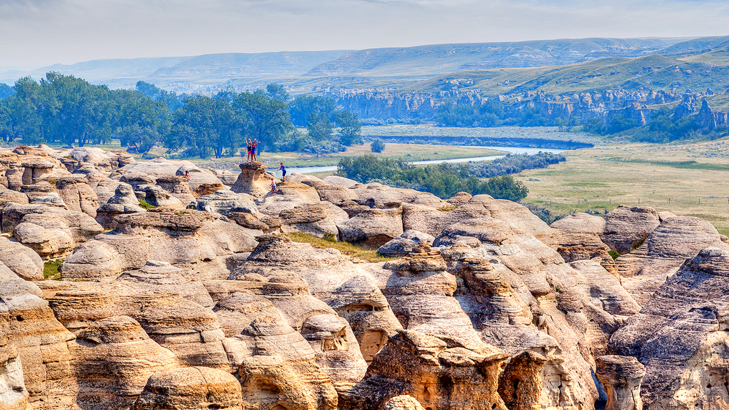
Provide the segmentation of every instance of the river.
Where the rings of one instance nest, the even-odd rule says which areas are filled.
[[[459,147],[465,147],[477,149],[485,149],[503,151],[508,153],[533,155],[539,152],[560,153],[566,150],[556,149],[528,148],[514,147],[501,147],[479,146],[468,146],[464,145]],[[429,165],[445,163],[456,163],[473,162],[490,161],[504,157],[506,155],[498,155],[496,156],[474,157],[442,160],[416,161],[411,163],[415,165]],[[296,172],[302,174],[321,172],[329,172],[337,170],[337,166],[315,166],[311,167],[297,167],[287,168],[290,173]],[[280,177],[280,171],[276,171],[277,176]]]

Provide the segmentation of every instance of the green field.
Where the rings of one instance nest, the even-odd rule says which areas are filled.
[[[547,208],[555,214],[563,215],[575,212],[612,210],[620,204],[652,207],[659,211],[669,211],[679,215],[697,216],[710,221],[722,234],[729,235],[729,138],[710,142],[663,145],[631,144],[606,146],[597,148],[564,152],[568,162],[550,166],[546,169],[527,170],[516,176],[528,186],[530,192],[525,202]]]
[[[455,146],[387,143],[384,152],[377,154],[372,153],[369,142],[362,145],[350,146],[345,152],[321,155],[313,155],[288,152],[277,153],[271,152],[263,152],[258,159],[269,168],[278,168],[280,162],[284,162],[287,167],[303,167],[336,165],[341,158],[369,154],[390,158],[401,158],[407,161],[416,161],[439,160],[498,155],[506,154],[500,151],[476,147],[459,147]],[[246,158],[238,157],[227,157],[219,159],[199,160],[191,160],[199,165],[211,168],[237,170],[239,165]]]

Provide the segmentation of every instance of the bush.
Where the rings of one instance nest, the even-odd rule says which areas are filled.
[[[371,144],[371,148],[372,152],[379,153],[383,152],[385,148],[385,142],[380,139],[375,139]]]

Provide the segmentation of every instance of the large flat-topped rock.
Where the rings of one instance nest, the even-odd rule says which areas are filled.
[[[274,178],[265,172],[266,168],[261,162],[247,162],[239,164],[242,173],[238,177],[235,183],[231,188],[232,191],[238,193],[246,193],[258,198],[265,196],[271,189],[270,185]]]

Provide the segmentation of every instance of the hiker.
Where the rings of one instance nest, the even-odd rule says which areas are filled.
[[[186,170],[184,175],[188,182],[189,182],[190,178],[190,174],[188,170]]]
[[[279,170],[282,171],[282,182],[285,182],[286,174],[286,169],[283,163],[281,161]]]
[[[252,150],[251,145],[252,147],[252,141],[247,138],[245,138],[247,153],[247,157],[246,162],[250,162],[251,160],[252,154]]]
[[[275,178],[274,180],[273,178],[271,185],[271,191],[274,195],[275,194],[277,189],[276,184]]]
[[[256,147],[261,143],[257,140],[255,139],[251,141],[251,156],[253,161],[257,161],[256,151]]]

